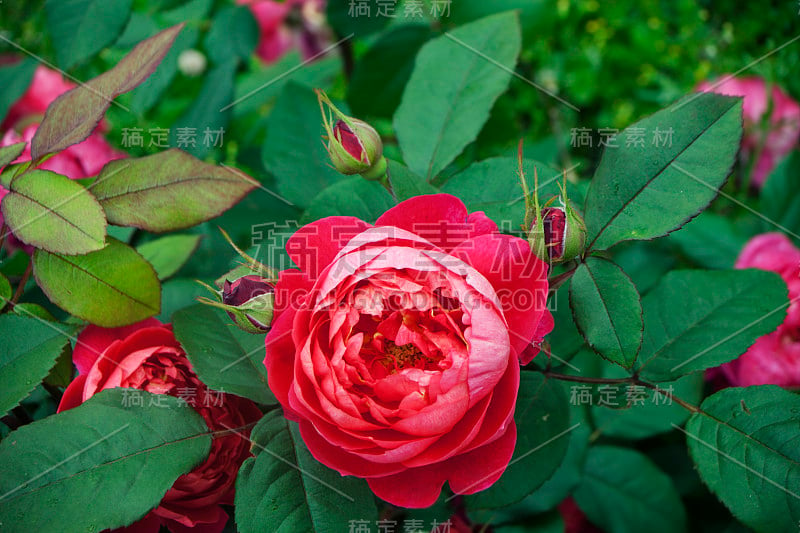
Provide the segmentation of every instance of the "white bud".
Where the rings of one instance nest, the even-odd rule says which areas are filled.
[[[193,49],[187,49],[180,53],[178,60],[178,68],[185,76],[197,76],[201,74],[206,70],[207,62],[205,55],[197,50]]]

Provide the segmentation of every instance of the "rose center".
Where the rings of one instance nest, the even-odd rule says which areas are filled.
[[[437,364],[441,357],[435,357],[427,356],[418,348],[412,344],[398,345],[391,341],[386,340],[385,352],[391,359],[393,366],[399,370],[406,368],[419,368],[424,369]]]

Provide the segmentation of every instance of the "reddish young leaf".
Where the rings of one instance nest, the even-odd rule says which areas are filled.
[[[58,151],[85,140],[97,126],[115,97],[131,90],[141,84],[152,74],[172,45],[184,24],[180,24],[167,29],[140,43],[119,62],[115,67],[99,76],[61,95],[48,107],[45,116],[32,141],[32,156],[34,160],[46,154]]]

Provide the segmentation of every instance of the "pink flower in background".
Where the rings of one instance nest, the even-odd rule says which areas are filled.
[[[44,66],[39,65],[36,69],[31,84],[23,96],[13,104],[0,124],[0,129],[5,130],[16,125],[22,118],[35,118],[37,122],[41,118],[36,115],[43,115],[49,105],[61,94],[75,87],[74,83],[64,80],[61,74]]]
[[[788,310],[786,318],[776,331],[760,338],[739,358],[720,367],[721,374],[730,385],[739,386],[772,384],[788,387],[800,387],[800,302],[794,300]],[[790,300],[800,299],[800,251],[785,235],[778,233],[767,233],[755,237],[749,241],[742,251],[736,263],[736,268],[757,268],[778,273],[787,282]]]
[[[727,75],[724,82],[718,85],[719,81],[707,81],[697,85],[697,91],[712,92],[732,96],[744,96],[743,110],[745,134],[742,143],[742,156],[747,160],[754,155],[758,157],[753,170],[752,183],[757,186],[761,185],[780,160],[796,146],[800,135],[800,105],[778,87],[773,85],[768,93],[768,84],[764,79],[756,77],[734,78],[726,79]],[[762,124],[763,116],[770,111],[766,131]],[[761,154],[755,154],[762,145]]]
[[[69,147],[45,161],[38,168],[59,173],[73,179],[79,179],[96,175],[109,161],[126,157],[126,154],[115,149],[107,142],[101,133],[96,131],[81,143]],[[0,146],[6,146],[24,141],[28,143],[20,157],[13,163],[21,163],[31,160],[30,142],[35,134],[38,124],[32,124],[25,128],[21,134],[12,129],[5,132],[0,142]]]
[[[21,163],[31,160],[30,143],[47,108],[59,95],[75,87],[75,85],[64,80],[58,72],[39,66],[36,70],[31,84],[25,93],[10,109],[2,124],[5,129],[0,142],[0,146],[6,146],[24,141],[28,143],[20,157],[12,163]],[[125,153],[114,149],[106,140],[102,133],[105,126],[103,122],[84,142],[71,146],[50,158],[38,167],[62,174],[72,179],[80,179],[98,174],[104,165],[112,160],[126,157]],[[9,192],[0,186],[0,201]],[[20,245],[16,240],[9,239],[8,243],[13,248]],[[4,221],[0,214],[0,227]]]
[[[325,0],[288,0],[281,2],[270,0],[237,0],[238,5],[248,5],[256,20],[260,30],[260,39],[255,53],[266,62],[270,63],[276,61],[292,48],[298,47],[306,60],[320,53],[329,41],[329,34],[325,21]]]

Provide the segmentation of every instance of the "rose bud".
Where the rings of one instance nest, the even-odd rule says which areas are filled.
[[[379,135],[375,129],[365,122],[345,115],[335,107],[325,93],[321,91],[317,91],[323,118],[323,125],[326,131],[327,150],[335,169],[345,175],[361,174],[365,178],[371,180],[379,180],[386,175],[386,161],[382,154],[383,146]]]
[[[542,260],[557,263],[570,260],[582,253],[585,249],[586,231],[586,226],[581,216],[571,203],[567,195],[566,184],[566,174],[563,183],[559,185],[561,194],[553,197],[540,209],[538,195],[538,175],[534,167],[534,193],[530,194],[525,179],[522,166],[522,141],[519,143],[519,173],[526,205],[525,228],[528,233],[529,243],[534,253]],[[550,205],[556,203],[561,205]]]
[[[272,322],[272,309],[275,298],[275,285],[258,276],[243,276],[232,283],[226,279],[222,289],[222,303],[234,309],[228,311],[228,315],[242,329],[251,333],[264,333],[268,331]]]
[[[216,288],[198,280],[198,282],[213,294],[214,299],[203,297],[196,298],[199,302],[224,310],[239,328],[248,333],[262,334],[270,330],[272,321],[275,296],[275,275],[274,271],[240,249],[223,229],[219,228],[224,238],[244,261],[215,281]]]
[[[541,217],[536,218],[529,235],[531,246],[540,259],[561,262],[571,259],[581,254],[585,247],[586,230],[584,221],[566,197],[564,189],[563,196],[553,197],[548,203],[560,201],[562,205],[544,207],[541,211]],[[542,223],[537,222],[541,218]]]
[[[257,334],[269,331],[272,319],[274,299],[274,285],[267,280],[255,275],[246,275],[232,282],[225,280],[222,292],[222,303],[227,313],[240,329],[248,332]]]

